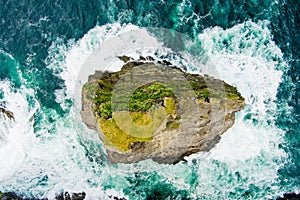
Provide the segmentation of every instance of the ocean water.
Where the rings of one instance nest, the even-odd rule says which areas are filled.
[[[53,199],[57,193],[64,191],[75,192],[85,191],[88,199],[110,199],[110,195],[132,199],[271,199],[288,192],[300,192],[300,129],[299,125],[300,105],[299,101],[300,91],[299,79],[300,75],[299,53],[300,5],[299,1],[194,1],[190,0],[170,1],[165,0],[157,1],[102,1],[98,0],[84,1],[44,1],[2,0],[0,10],[0,105],[13,112],[16,120],[7,120],[4,115],[0,115],[0,191],[5,192],[12,191],[24,197]],[[80,90],[88,75],[96,69],[118,70],[122,65],[115,57],[124,54],[134,57],[150,55],[158,60],[167,59],[193,73],[206,73],[216,76],[237,87],[246,100],[246,105],[244,110],[236,114],[236,121],[233,127],[223,134],[219,144],[209,152],[193,154],[187,158],[187,162],[181,162],[175,165],[164,165],[148,160],[133,164],[110,164],[96,132],[87,129],[80,119]],[[174,40],[164,37],[163,31],[177,36]]]

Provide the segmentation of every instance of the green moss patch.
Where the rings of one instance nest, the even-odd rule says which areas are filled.
[[[165,85],[157,82],[154,82],[154,83],[140,87],[134,91],[130,99],[129,104],[129,111],[134,112],[145,112],[149,111],[152,106],[157,105],[162,105],[163,102],[165,97],[173,97],[174,95],[173,91]]]
[[[157,81],[140,87],[133,91],[130,97],[127,110],[120,108],[112,112],[112,107],[111,100],[114,87],[123,75],[134,67],[143,63],[128,62],[119,72],[104,72],[99,80],[92,83],[88,83],[83,86],[83,90],[89,99],[93,100],[93,108],[101,129],[104,135],[105,145],[112,146],[121,151],[129,151],[134,143],[146,142],[151,141],[154,132],[160,127],[164,121],[167,129],[177,129],[180,125],[179,121],[180,117],[177,113],[176,107],[178,102],[177,98],[171,88],[164,84]],[[210,99],[218,99],[227,98],[239,101],[244,101],[244,99],[235,87],[229,85],[222,81],[210,78],[211,82],[216,84],[208,87],[203,76],[187,74],[179,69],[190,84],[195,93],[197,103],[201,104],[206,102],[210,103]]]

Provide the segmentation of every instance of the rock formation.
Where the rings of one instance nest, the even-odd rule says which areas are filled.
[[[63,192],[64,193],[59,193],[55,198],[55,200],[84,200],[86,196],[86,193],[84,192],[75,193]],[[48,200],[48,198],[39,199],[35,198],[24,198],[13,192],[9,192],[3,193],[0,191],[0,200]]]
[[[0,107],[0,113],[3,113],[8,119],[13,120],[14,120],[14,116],[13,112],[9,111],[4,108]]]
[[[89,76],[88,82],[82,87],[82,105],[81,116],[84,123],[90,128],[98,131],[99,137],[104,143],[109,159],[112,163],[132,163],[147,159],[151,159],[159,163],[173,164],[183,160],[185,156],[201,151],[210,151],[220,139],[220,135],[233,125],[236,112],[244,108],[244,99],[236,88],[222,81],[206,75],[204,76],[187,73],[168,62],[158,62],[154,65],[154,59],[144,58],[134,62],[130,57],[123,56],[119,58],[126,63],[119,72],[104,72],[96,71],[94,75]]]
[[[283,197],[279,197],[275,200],[299,200],[300,198],[300,193],[296,194],[298,193],[291,192],[293,193],[287,193],[283,194]]]

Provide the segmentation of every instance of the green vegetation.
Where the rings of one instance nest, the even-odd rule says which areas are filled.
[[[168,121],[166,125],[166,128],[170,130],[171,129],[177,129],[180,125],[180,123],[175,121]]]
[[[167,115],[170,115],[175,116],[176,114],[176,104],[174,98],[169,97],[165,97],[164,99],[164,103],[166,110]]]
[[[143,138],[152,137],[153,133],[158,129],[162,122],[166,119],[167,115],[165,109],[166,108],[160,107],[157,109],[149,111],[151,118],[151,123],[146,126],[140,126],[133,122],[130,118],[130,113],[128,112],[114,112],[113,115],[113,120],[115,120],[118,127],[128,134],[139,138]]]
[[[134,112],[145,112],[149,111],[151,107],[158,104],[160,105],[164,102],[164,98],[167,97],[174,97],[174,94],[171,89],[166,86],[166,85],[156,82],[149,85],[147,85],[140,87],[134,91],[130,99],[129,104],[129,111]]]
[[[90,94],[94,92],[95,90],[96,92],[97,86],[90,84],[87,83],[83,85],[83,89],[87,91],[88,94]]]
[[[118,79],[114,78],[118,75],[111,73],[113,74],[109,75],[98,81],[96,91],[94,86],[85,85],[84,88],[90,96],[94,96],[94,108],[98,119],[100,127],[104,134],[105,138],[105,145],[117,147],[116,148],[121,151],[125,151],[129,150],[132,144],[136,142],[145,142],[151,140],[153,134],[165,119],[166,119],[167,115],[176,115],[174,95],[171,89],[164,85],[157,82],[137,88],[132,94],[129,103],[129,111],[122,111],[112,112],[111,102],[112,92],[115,85]],[[92,90],[95,90],[94,94],[90,94]]]
[[[98,83],[98,87],[95,93],[94,103],[95,105],[95,110],[97,114],[98,117],[101,118],[108,119],[112,117],[111,99],[112,95],[113,85],[110,83],[108,83],[103,80],[99,80]]]
[[[129,150],[132,144],[136,142],[142,142],[151,141],[153,134],[161,124],[167,117],[166,109],[171,110],[171,108],[166,108],[160,107],[160,108],[146,112],[147,113],[141,112],[130,112],[126,111],[120,112],[114,112],[112,119],[108,119],[100,118],[99,123],[100,127],[104,134],[105,138],[105,145],[109,146],[113,146],[117,148],[117,149],[121,151],[125,151]],[[129,118],[127,117],[131,117],[131,121]]]
[[[105,145],[114,147],[121,151],[126,151],[130,150],[133,144],[144,142],[151,141],[154,132],[159,128],[163,121],[167,120],[166,127],[168,129],[177,129],[180,125],[179,121],[180,117],[177,113],[176,106],[178,101],[173,91],[166,85],[159,82],[154,82],[150,84],[144,85],[138,88],[131,94],[127,110],[119,108],[113,111],[111,103],[112,94],[114,87],[120,78],[121,75],[134,67],[138,63],[133,63],[129,62],[123,67],[121,71],[113,73],[104,72],[100,80],[99,80],[93,84],[86,84],[82,87],[86,92],[88,98],[93,99],[94,107],[94,111],[99,122],[100,127],[105,137],[104,139]],[[217,80],[213,80],[216,86],[208,87],[203,77],[183,73],[193,89],[196,95],[197,101],[199,104],[207,102],[210,102],[210,98],[227,98],[242,101],[245,99],[237,92],[236,88],[229,85],[224,82]],[[122,103],[122,98],[117,99]],[[217,85],[222,85],[219,89]]]
[[[136,89],[132,94],[130,98],[129,105],[129,112],[148,112],[153,106],[158,105],[163,105],[165,97],[171,97],[176,100],[174,93],[171,89],[164,84],[158,82],[154,82],[154,83],[142,86]],[[119,76],[125,72],[120,71],[115,73],[107,73],[106,76],[98,81],[98,87],[87,85],[84,86],[86,90],[91,91],[96,91],[94,95],[89,95],[94,97],[95,111],[98,118],[108,119],[112,118],[112,112],[111,101],[112,93],[114,86],[119,79]],[[244,99],[237,90],[236,88],[222,82],[222,87],[219,88],[212,86],[209,89],[203,78],[198,78],[198,79],[186,77],[194,91],[198,100],[208,102],[210,98],[227,98],[237,100],[244,101]],[[123,109],[118,108],[119,111]]]
[[[196,97],[201,103],[202,99],[206,101],[204,102],[209,102],[209,99],[212,98],[216,98],[218,99],[225,98],[237,100],[244,101],[244,99],[241,95],[237,90],[236,88],[224,82],[222,82],[220,87],[218,88],[219,87],[213,85],[208,88],[207,84],[205,84],[204,80],[191,80],[189,82],[193,89],[196,95]]]
[[[105,137],[104,140],[104,144],[107,146],[112,146],[116,148],[120,151],[126,151],[130,150],[131,145],[135,142],[142,142],[151,141],[152,137],[144,138],[140,138],[134,137],[126,133],[117,126],[115,120],[106,120],[102,118],[99,120],[99,124],[101,129],[102,130]]]
[[[174,94],[171,89],[164,85],[156,82],[149,85],[142,86],[135,90],[131,96],[129,103],[129,112],[145,112],[149,111],[152,106],[157,105],[161,105],[164,101],[164,97],[174,97]],[[112,118],[112,113],[111,102],[112,92],[114,85],[112,82],[104,80],[99,80],[98,84],[99,86],[96,91],[94,100],[95,108],[98,117],[106,119]]]
[[[131,112],[129,113],[132,120],[136,125],[141,126],[145,126],[149,125],[152,121],[150,112],[142,113],[144,112]]]

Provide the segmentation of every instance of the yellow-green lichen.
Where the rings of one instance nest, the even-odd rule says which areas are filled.
[[[104,135],[104,143],[108,146],[112,146],[121,151],[129,151],[134,143],[151,141],[153,134],[161,128],[162,123],[166,123],[166,129],[177,129],[180,125],[179,121],[180,117],[177,113],[176,107],[177,99],[172,89],[163,84],[158,81],[139,87],[132,93],[127,108],[122,104],[116,106],[112,112],[111,100],[114,87],[122,75],[127,71],[133,68],[135,64],[129,62],[121,71],[112,73],[104,72],[101,79],[91,85],[84,84],[83,88],[90,97],[93,97],[94,109],[95,114],[99,122],[100,127]],[[183,73],[195,92],[196,98],[196,102],[201,106],[206,106],[205,103],[213,103],[215,98],[219,100],[226,98],[241,101],[245,99],[237,92],[236,88],[220,81],[215,85],[208,87],[203,77]],[[204,116],[201,120],[207,120],[208,116]],[[122,103],[122,98],[118,99]],[[222,86],[220,90],[219,85]]]
[[[140,138],[134,137],[126,133],[118,127],[114,120],[108,120],[101,118],[100,117],[99,124],[101,129],[104,135],[104,144],[107,146],[111,146],[123,152],[130,150],[130,147],[132,143],[137,142],[142,142],[151,141],[152,137],[144,138]]]
[[[165,97],[164,99],[164,103],[166,110],[166,114],[169,115],[175,116],[176,114],[176,106],[174,98],[170,97]]]
[[[133,122],[131,118],[130,117],[130,113],[128,112],[114,112],[113,114],[113,118],[120,129],[121,129],[128,134],[138,138],[145,138],[152,137],[153,133],[158,129],[167,116],[165,110],[165,108],[161,107],[153,111],[149,111],[151,116],[151,123],[145,126],[141,126]]]
[[[144,124],[135,123],[134,120],[129,119],[128,116],[130,117],[132,113],[128,112],[113,112],[113,119],[108,119],[100,118],[99,123],[102,131],[104,135],[104,141],[105,145],[114,147],[121,151],[125,151],[129,150],[131,145],[135,142],[145,142],[151,140],[153,134],[165,119],[166,115],[165,109],[161,107],[161,108],[148,113],[140,114],[134,114],[135,120],[142,123],[142,119],[151,117],[150,119],[150,123]]]
[[[130,112],[130,116],[132,120],[136,125],[141,126],[145,126],[149,125],[152,121],[152,119],[150,113],[150,112],[145,113],[141,112]]]
[[[179,122],[175,121],[168,121],[166,125],[166,127],[168,130],[175,129],[179,128],[180,124]]]

